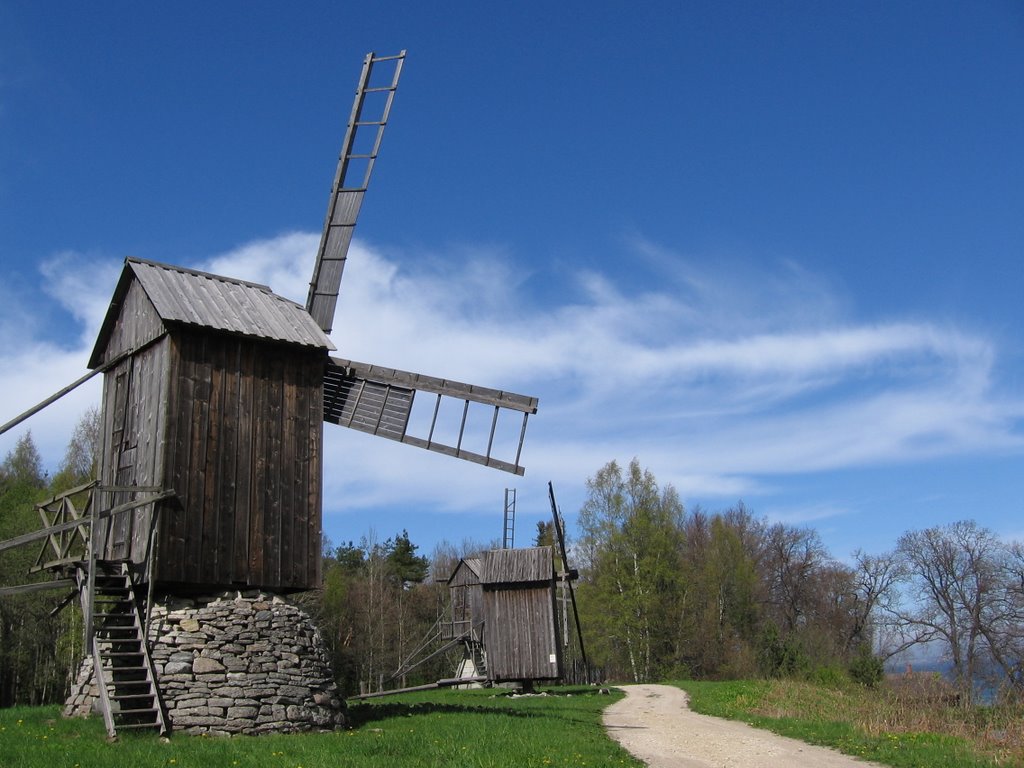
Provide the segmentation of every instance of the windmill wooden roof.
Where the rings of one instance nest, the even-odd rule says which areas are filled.
[[[451,586],[463,586],[470,583],[479,584],[482,562],[480,558],[472,557],[468,557],[460,560],[449,578],[447,583]]]
[[[515,584],[549,582],[553,579],[554,572],[551,546],[529,548],[490,550],[484,554],[480,575],[481,582],[485,587],[500,584]]]
[[[102,352],[118,320],[122,303],[133,280],[137,280],[162,321],[217,330],[252,337],[318,348],[335,349],[331,342],[303,307],[276,294],[267,286],[130,257],[125,260],[125,265],[99,333],[89,364],[92,369],[101,363]]]

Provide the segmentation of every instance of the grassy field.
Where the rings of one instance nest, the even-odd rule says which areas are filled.
[[[470,691],[430,691],[356,704],[351,707],[352,728],[341,732],[275,736],[219,738],[176,736],[168,740],[129,733],[108,744],[101,719],[63,720],[56,708],[17,708],[0,711],[0,766],[15,768],[141,768],[155,766],[181,768],[215,768],[237,766],[277,768],[416,768],[429,766],[479,768],[544,768],[550,766],[615,766],[638,768],[642,766],[603,733],[599,713],[622,694],[602,695],[592,688],[559,688],[547,696],[511,697],[494,690]]]
[[[223,766],[266,766],[270,768],[417,768],[421,767],[544,768],[551,766],[599,766],[642,768],[640,764],[604,735],[599,713],[622,694],[602,694],[592,688],[558,688],[545,696],[511,697],[500,691],[427,691],[355,704],[350,708],[351,728],[340,732],[274,736],[219,738],[178,735],[168,740],[149,735],[126,734],[114,743],[107,743],[101,719],[64,720],[56,708],[20,708],[0,710],[0,766],[15,768],[106,768],[166,766],[177,768],[219,768]],[[681,682],[697,711],[734,719],[899,768],[987,768],[1024,765],[1024,710],[980,708],[966,712],[956,707],[903,699],[889,692],[868,690],[852,685],[826,686],[790,681],[743,681],[714,683]]]
[[[834,747],[846,753],[900,768],[992,768],[996,766],[1024,766],[1024,712],[1019,708],[978,707],[968,710],[932,700],[916,699],[886,690],[868,690],[856,685],[825,686],[797,681],[737,681],[716,683],[692,682],[675,683],[690,693],[692,709],[702,713],[739,720],[814,744]]]

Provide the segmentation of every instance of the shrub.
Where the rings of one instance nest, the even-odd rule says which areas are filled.
[[[848,669],[850,678],[856,682],[869,688],[873,688],[881,682],[884,676],[883,662],[877,657],[873,655],[867,646],[861,646],[857,654],[849,664]]]
[[[821,686],[829,688],[842,688],[849,682],[851,675],[841,668],[836,666],[822,666],[814,669],[808,676],[809,681]]]
[[[791,677],[808,669],[809,665],[809,659],[795,638],[781,636],[775,624],[768,624],[762,632],[758,645],[758,665],[760,673],[765,677],[770,678]]]

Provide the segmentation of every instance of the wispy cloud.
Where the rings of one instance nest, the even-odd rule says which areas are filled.
[[[93,344],[101,322],[109,306],[113,289],[120,271],[120,262],[96,256],[85,255],[68,251],[57,254],[40,265],[40,273],[44,279],[43,288],[47,295],[68,312],[77,322],[82,344],[90,350]]]
[[[788,506],[777,508],[765,517],[769,522],[795,526],[803,526],[845,516],[851,512],[847,509],[827,504],[814,504],[805,506]]]
[[[994,375],[999,349],[985,336],[925,320],[859,319],[838,291],[793,264],[781,264],[777,271],[693,268],[686,259],[639,240],[627,245],[629,257],[664,276],[657,291],[631,292],[595,270],[570,276],[562,303],[539,306],[531,294],[530,276],[514,274],[501,248],[462,249],[454,260],[395,258],[357,240],[347,267],[333,335],[340,356],[539,395],[542,410],[531,422],[524,460],[532,475],[577,487],[605,462],[635,457],[688,496],[737,497],[762,487],[771,477],[955,455],[1022,450],[1023,401],[1000,394]],[[504,475],[328,426],[325,453],[325,495],[328,511],[401,504],[444,509],[492,508]],[[30,332],[7,333],[0,357],[0,392],[7,411],[19,411],[81,373],[121,262],[63,254],[42,269],[55,296],[64,300],[80,331],[72,348],[58,349]],[[298,232],[250,243],[192,266],[265,284],[303,303],[319,236]],[[85,406],[76,400],[58,415],[31,422],[36,437],[61,431],[61,446],[74,426],[67,409]],[[0,330],[17,325],[6,308],[0,310]],[[0,449],[14,440],[5,434]]]

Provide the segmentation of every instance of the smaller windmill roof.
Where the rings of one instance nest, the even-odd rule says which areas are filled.
[[[137,279],[162,321],[213,329],[258,338],[333,350],[333,344],[303,307],[276,294],[267,286],[212,274],[129,257],[119,280],[96,342],[89,365],[93,367],[99,364],[102,351],[115,324],[125,295],[133,279]]]
[[[448,584],[454,584],[457,579],[464,583],[470,581],[479,582],[482,564],[481,558],[468,557],[460,560],[448,580]],[[468,570],[468,574],[463,572]]]
[[[485,553],[480,574],[480,580],[483,585],[531,583],[542,582],[550,582],[554,575],[552,548],[548,546],[529,548],[491,550]]]

